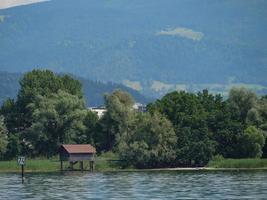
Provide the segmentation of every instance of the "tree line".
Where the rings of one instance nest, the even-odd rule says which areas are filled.
[[[129,94],[120,90],[115,90],[111,93],[103,95],[107,112],[99,119],[96,114],[86,108],[80,82],[67,75],[57,75],[48,70],[34,70],[25,74],[20,81],[20,89],[16,99],[7,99],[2,105],[0,111],[0,159],[11,159],[20,154],[33,157],[40,156],[50,157],[58,153],[58,147],[64,143],[89,143],[94,145],[99,152],[113,151],[118,155],[123,166],[133,166],[139,168],[172,167],[181,166],[203,166],[216,155],[226,158],[258,158],[267,156],[266,138],[267,124],[267,96],[259,97],[251,91],[244,88],[232,88],[227,99],[223,99],[221,95],[214,95],[205,90],[196,94],[183,91],[170,93],[152,103],[147,105],[147,112],[143,113],[138,112],[133,109],[134,101]]]
[[[119,84],[111,82],[106,82],[106,83],[98,81],[94,81],[89,79],[76,76],[69,74],[69,75],[75,79],[79,80],[83,87],[82,88],[83,96],[85,100],[87,106],[92,106],[90,107],[101,105],[105,104],[104,103],[103,94],[106,93],[110,93],[115,89],[119,89],[125,91],[126,91],[132,95],[135,100],[141,103],[147,103],[152,101],[152,98],[148,98],[142,95],[142,94],[135,90],[125,86],[123,84]],[[3,101],[8,97],[12,98],[16,97],[17,94],[19,89],[19,80],[22,78],[23,74],[21,73],[14,73],[4,72],[0,71],[0,105],[2,105]]]

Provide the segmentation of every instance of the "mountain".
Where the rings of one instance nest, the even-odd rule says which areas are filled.
[[[158,96],[172,90],[183,90],[194,91],[207,88],[214,92],[226,93],[233,86],[243,86],[251,88],[260,94],[267,93],[267,11],[267,1],[263,0],[252,1],[248,0],[204,0],[200,1],[192,0],[101,0],[53,0],[46,2],[0,10],[0,70],[12,72],[24,72],[36,68],[47,68],[57,72],[70,73],[86,78],[98,81],[122,83],[127,86],[139,90],[142,94]]]
[[[142,95],[138,92],[134,90],[123,85],[109,82],[110,83],[103,83],[86,79],[81,77],[73,76],[73,77],[81,82],[83,90],[84,96],[87,106],[99,106],[103,105],[104,101],[103,96],[106,93],[110,93],[115,89],[120,89],[127,92],[132,95],[136,102],[144,103],[145,104],[152,101],[153,100],[152,98],[148,98]],[[0,106],[4,100],[8,98],[16,98],[17,93],[19,89],[19,80],[21,79],[22,75],[23,74],[16,73],[0,72]]]
[[[21,76],[21,74],[17,73],[12,73],[0,72],[0,106],[1,106],[3,101],[8,98],[15,98],[19,89],[19,80]]]

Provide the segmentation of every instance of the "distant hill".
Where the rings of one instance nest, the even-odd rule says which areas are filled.
[[[107,83],[103,83],[89,80],[84,78],[76,77],[77,76],[73,77],[77,79],[82,83],[83,91],[87,106],[98,106],[103,105],[103,96],[105,93],[109,93],[113,91],[115,89],[120,89],[127,92],[131,94],[135,100],[136,101],[145,104],[153,100],[150,98],[148,98],[142,95],[138,92],[132,89],[120,84],[111,83],[111,82]],[[19,89],[19,81],[23,74],[15,73],[0,72],[0,105],[5,99],[10,98],[16,98],[17,93]]]
[[[263,0],[252,1],[248,0],[204,0],[200,1],[192,0],[103,0],[53,0],[46,2],[0,10],[0,67],[1,71],[18,72],[24,72],[36,68],[47,68],[57,72],[70,73],[97,81],[122,83],[147,95],[158,96],[172,90],[183,90],[192,91],[207,88],[214,92],[226,93],[231,86],[240,85],[251,88],[261,94],[267,92],[267,19],[267,1]]]
[[[0,106],[1,106],[3,101],[8,98],[15,98],[19,89],[19,80],[21,76],[22,75],[18,73],[14,73],[0,72]]]

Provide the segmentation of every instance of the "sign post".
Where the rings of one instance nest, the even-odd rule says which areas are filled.
[[[18,156],[18,165],[22,166],[21,167],[21,171],[22,183],[24,183],[24,172],[25,158],[24,156]]]

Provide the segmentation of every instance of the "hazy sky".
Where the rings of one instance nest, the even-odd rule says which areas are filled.
[[[48,1],[46,0],[0,0],[0,9],[8,8],[16,6],[30,4],[44,1]]]

